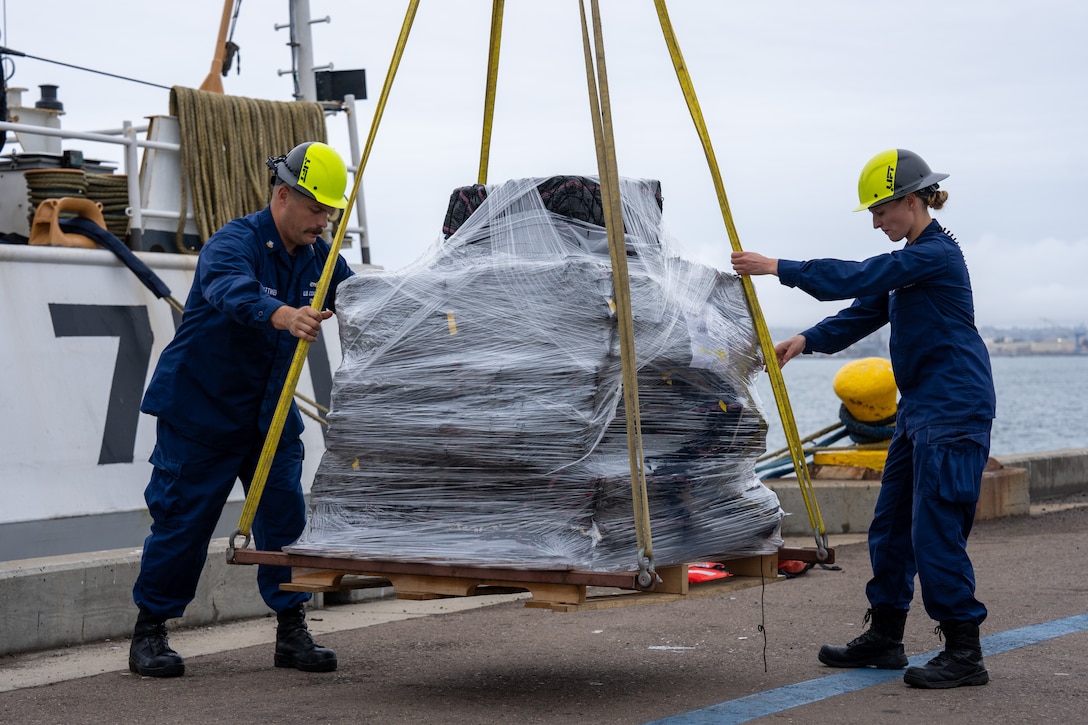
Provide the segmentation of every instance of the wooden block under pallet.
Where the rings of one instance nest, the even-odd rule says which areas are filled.
[[[550,582],[528,582],[493,579],[389,574],[389,578],[398,598],[411,599],[428,599],[453,596],[475,596],[483,594],[508,593],[526,591],[532,594],[533,600],[558,604],[575,604],[585,601],[586,593],[586,585],[556,583]]]
[[[728,560],[723,562],[726,569],[735,576],[769,579],[777,578],[778,572],[779,555],[775,554],[752,556]]]
[[[778,574],[778,558],[775,554],[728,560],[723,563],[732,576],[688,585],[688,565],[667,568],[682,571],[684,584],[683,593],[664,591],[660,584],[654,591],[648,592],[615,589],[611,590],[596,590],[583,602],[575,604],[539,602],[534,599],[525,602],[525,606],[531,608],[545,608],[560,612],[571,612],[618,608],[622,607],[669,602],[724,593],[783,581],[787,578]]]
[[[569,604],[526,601],[525,606],[531,608],[544,608],[559,612],[577,612],[670,602],[730,592],[784,581],[786,577],[777,575],[772,578],[734,576],[692,585],[688,593],[684,595],[655,592],[639,592],[620,590],[588,596],[585,602],[578,604]]]
[[[351,571],[341,571],[301,567],[293,567],[291,581],[280,586],[281,590],[316,593],[335,592],[369,588],[379,588],[391,586],[391,582],[386,578],[381,576],[363,576]]]

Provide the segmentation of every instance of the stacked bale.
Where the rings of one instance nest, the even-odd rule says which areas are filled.
[[[635,568],[637,557],[613,278],[604,229],[592,221],[600,189],[592,178],[524,179],[473,193],[471,215],[447,214],[445,231],[451,235],[415,265],[401,272],[368,271],[341,284],[335,298],[344,359],[335,379],[325,452],[312,487],[309,526],[291,552],[357,558],[536,568],[617,571]],[[718,557],[772,553],[781,545],[779,500],[754,474],[755,458],[764,451],[766,429],[753,382],[763,365],[739,280],[670,254],[662,238],[660,190],[656,182],[623,180],[622,189],[642,419],[643,447],[655,557],[658,566]],[[574,207],[591,210],[585,221],[551,211]],[[453,205],[463,208],[466,195],[455,192]]]

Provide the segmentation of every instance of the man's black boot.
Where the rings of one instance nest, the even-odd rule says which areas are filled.
[[[290,667],[309,672],[329,672],[337,669],[337,659],[334,651],[315,644],[307,628],[304,606],[300,604],[295,607],[278,613],[277,638],[274,663],[276,667]]]
[[[870,628],[845,646],[823,645],[817,655],[821,663],[833,667],[855,668],[860,667],[872,667],[882,669],[900,669],[907,666],[908,662],[903,645],[903,637],[907,611],[868,609],[863,622],[871,622]]]
[[[129,663],[130,671],[144,676],[155,677],[176,677],[184,674],[185,666],[182,657],[169,647],[165,622],[146,611],[141,609],[138,616],[130,646]]]
[[[914,687],[930,689],[945,689],[968,685],[984,685],[989,681],[988,673],[983,662],[978,625],[973,623],[952,621],[942,621],[936,631],[939,635],[943,633],[945,641],[945,649],[923,667],[909,667],[904,675],[904,682]]]

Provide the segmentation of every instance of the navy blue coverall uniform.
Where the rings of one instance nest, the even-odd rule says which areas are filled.
[[[852,305],[803,332],[806,352],[836,353],[890,322],[890,358],[901,398],[868,540],[873,576],[865,589],[872,608],[881,610],[909,611],[917,573],[926,610],[932,620],[982,623],[988,611],[975,597],[975,578],[965,547],[973,522],[990,443],[990,432],[996,405],[989,355],[974,325],[973,299],[967,267],[957,242],[933,220],[915,240],[901,249],[858,262],[823,259],[803,262],[779,260],[778,273],[781,284],[800,289],[820,300],[856,298]]]
[[[177,333],[161,355],[140,410],[157,417],[157,441],[150,460],[154,468],[144,496],[154,523],[144,545],[140,573],[132,591],[135,605],[163,619],[180,617],[195,593],[212,534],[237,478],[247,491],[299,340],[287,332],[272,328],[272,313],[283,304],[298,307],[310,305],[331,246],[323,240],[298,247],[294,256],[288,255],[277,230],[269,208],[228,223],[213,235],[200,251],[195,277]],[[295,541],[305,527],[306,512],[301,482],[303,455],[302,420],[296,405],[292,403],[251,530],[258,550],[276,550]],[[280,584],[290,579],[289,568],[259,566],[257,579],[262,598],[277,613],[310,599],[310,594],[279,591]],[[342,258],[337,259],[326,306],[334,310],[336,285],[354,273]]]

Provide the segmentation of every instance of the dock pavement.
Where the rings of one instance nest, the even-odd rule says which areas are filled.
[[[903,684],[899,671],[833,670],[820,664],[814,655],[823,642],[844,643],[861,632],[868,564],[865,543],[852,536],[834,540],[839,570],[814,569],[799,577],[718,596],[592,612],[558,613],[525,608],[519,595],[413,602],[378,600],[311,611],[310,624],[321,643],[338,651],[339,667],[335,673],[311,674],[272,667],[275,621],[269,618],[174,632],[171,643],[188,659],[186,676],[162,681],[128,673],[126,639],[7,657],[0,662],[0,723],[43,723],[450,723],[841,723],[1082,723],[1088,720],[1088,587],[1081,572],[1088,524],[1088,495],[1034,507],[1030,515],[980,522],[970,540],[980,597],[991,611],[982,631],[990,684],[944,691],[915,690]],[[913,664],[932,656],[941,646],[917,600],[907,626],[905,645]]]
[[[836,569],[814,568],[802,575],[720,595],[607,610],[564,613],[525,608],[523,595],[442,599],[424,602],[379,598],[311,610],[310,625],[320,643],[338,651],[339,667],[335,673],[311,674],[273,667],[274,617],[264,617],[172,630],[171,643],[187,659],[184,677],[164,680],[140,677],[127,672],[127,638],[115,638],[0,657],[0,723],[292,723],[296,722],[465,723],[834,723],[1080,723],[1088,721],[1088,587],[1082,574],[1088,527],[1088,494],[1083,491],[1033,502],[1027,514],[978,521],[969,546],[978,582],[978,595],[991,611],[981,630],[990,684],[944,691],[915,690],[903,684],[900,671],[837,670],[820,665],[815,656],[821,643],[844,643],[863,631],[864,587],[870,572],[864,534],[832,535]],[[904,641],[912,664],[922,664],[942,648],[917,594]],[[787,545],[808,545],[803,538],[791,537]]]

